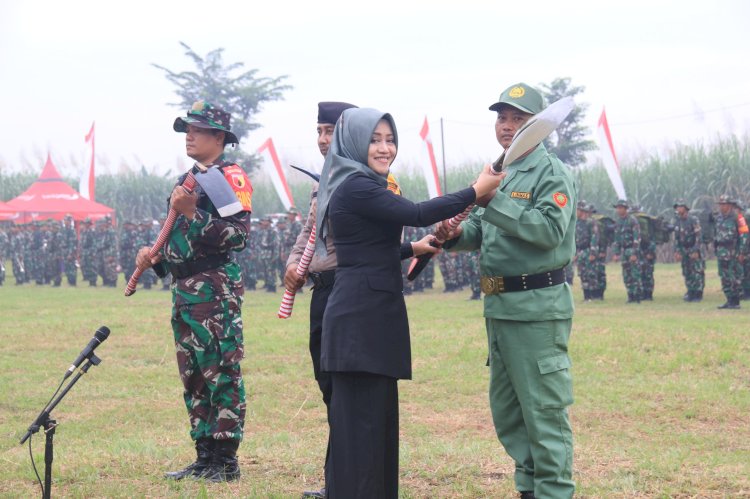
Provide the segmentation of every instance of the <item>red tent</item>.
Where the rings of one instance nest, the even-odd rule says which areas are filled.
[[[69,185],[65,183],[48,155],[45,166],[39,177],[25,192],[6,203],[5,208],[18,212],[20,216],[13,221],[17,223],[26,223],[36,220],[53,219],[61,221],[66,214],[72,215],[75,221],[79,221],[89,217],[93,220],[102,218],[106,215],[114,215],[114,210],[104,205],[85,199]]]
[[[21,214],[17,210],[13,209],[6,204],[0,201],[0,222],[5,221],[16,221],[16,220],[20,221]]]

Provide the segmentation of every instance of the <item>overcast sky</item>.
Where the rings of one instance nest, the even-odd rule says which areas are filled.
[[[268,103],[257,118],[263,126],[242,142],[251,151],[271,136],[283,161],[319,168],[322,161],[315,144],[316,105],[319,100],[343,100],[393,113],[399,130],[400,148],[395,167],[420,161],[424,148],[418,134],[424,117],[428,116],[440,166],[440,117],[444,118],[447,164],[494,159],[500,153],[493,132],[494,115],[487,108],[504,88],[519,81],[535,84],[566,76],[587,89],[580,100],[589,104],[587,123],[593,129],[605,105],[618,155],[625,160],[642,150],[663,150],[669,143],[713,140],[718,135],[750,131],[749,3],[741,1],[632,0],[625,2],[580,1],[375,1],[275,2],[245,1],[81,1],[3,0],[0,4],[0,79],[3,116],[0,137],[0,168],[13,169],[28,164],[40,166],[48,150],[66,175],[77,175],[85,153],[84,136],[95,119],[98,172],[116,172],[122,163],[163,172],[185,168],[184,135],[171,131],[174,118],[186,111],[167,105],[176,101],[173,87],[151,62],[179,71],[193,69],[178,41],[184,41],[201,54],[223,46],[225,62],[240,62],[266,76],[288,75],[289,90],[284,101]]]

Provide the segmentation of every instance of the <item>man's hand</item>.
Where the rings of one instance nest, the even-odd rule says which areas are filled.
[[[434,254],[439,252],[440,249],[429,244],[437,239],[432,235],[428,235],[423,238],[417,241],[410,242],[411,244],[414,256],[418,256],[423,254],[430,253]]]
[[[636,263],[638,259],[636,255],[632,255],[629,257],[629,261],[632,263]]]
[[[191,191],[180,185],[174,188],[170,198],[170,207],[179,213],[183,215],[189,220],[193,220],[196,210],[198,196],[195,192]]]
[[[680,253],[676,251],[674,255],[675,261],[680,262],[682,259],[682,257]]]
[[[700,253],[696,251],[690,254],[690,259],[694,260],[698,260],[700,257]]]
[[[292,262],[287,268],[284,277],[284,282],[285,288],[291,291],[296,291],[303,287],[305,283],[305,278],[298,276],[297,271],[298,264]]]
[[[597,258],[595,254],[590,254],[588,258],[590,262],[594,262],[596,259]]]
[[[161,261],[162,258],[160,254],[153,258],[149,258],[149,254],[151,250],[151,247],[142,247],[138,252],[136,256],[136,266],[140,269],[145,270],[151,267]]]
[[[619,255],[616,254],[612,256],[614,257],[612,258],[613,262],[619,262],[620,258]]]
[[[460,224],[454,229],[451,231],[447,220],[437,224],[435,234],[436,238],[441,241],[445,241],[457,238],[461,235],[463,230]]]

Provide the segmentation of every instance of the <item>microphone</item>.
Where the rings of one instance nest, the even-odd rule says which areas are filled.
[[[67,371],[64,377],[66,379],[87,359],[91,356],[96,348],[109,336],[110,332],[109,328],[105,326],[101,326],[95,333],[93,338],[81,352]]]

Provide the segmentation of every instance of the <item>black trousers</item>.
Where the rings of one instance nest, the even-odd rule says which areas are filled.
[[[310,309],[310,328],[309,349],[313,365],[314,375],[321,391],[326,408],[329,425],[329,439],[327,447],[324,470],[327,468],[330,454],[330,407],[332,388],[331,377],[329,373],[325,372],[321,372],[321,355],[322,327],[324,314],[329,297],[334,285],[315,287],[312,294]]]
[[[397,379],[388,377],[363,373],[332,372],[331,376],[333,388],[330,416],[331,433],[330,438],[330,459],[326,474],[328,499],[351,499],[358,498],[389,499],[398,497],[399,423]]]

